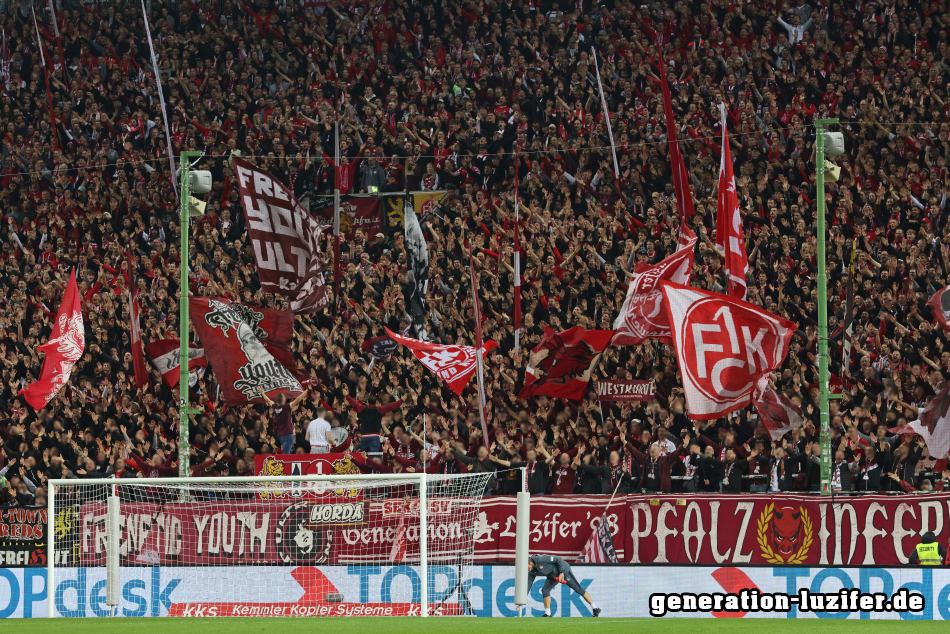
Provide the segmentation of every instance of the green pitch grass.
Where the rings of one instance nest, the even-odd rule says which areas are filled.
[[[918,634],[948,633],[947,623],[935,621],[897,621],[749,619],[692,619],[526,618],[480,618],[442,617],[423,619],[416,617],[330,617],[326,618],[219,618],[213,619],[143,618],[57,619],[53,622],[30,619],[12,619],[4,621],[2,626],[4,634],[35,633],[51,625],[57,634],[164,634],[171,632],[188,632],[192,634],[226,634],[263,632],[285,634],[339,634],[342,628],[352,631],[377,631],[381,628],[388,634],[516,634],[542,632],[553,634],[680,634],[684,631],[701,631],[705,634],[757,634],[776,627],[793,634],[892,634],[902,632]]]

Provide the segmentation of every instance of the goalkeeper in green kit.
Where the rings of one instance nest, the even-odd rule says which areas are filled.
[[[528,588],[532,587],[536,578],[540,576],[547,577],[541,591],[545,610],[544,617],[551,617],[551,590],[559,583],[566,585],[582,597],[589,605],[594,617],[598,617],[602,610],[596,606],[589,592],[584,590],[573,575],[570,565],[561,558],[555,555],[531,555],[528,562],[529,575]]]

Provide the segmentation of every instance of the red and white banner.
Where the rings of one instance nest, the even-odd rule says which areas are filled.
[[[170,388],[178,385],[180,378],[180,343],[178,339],[166,339],[153,342],[145,345],[145,351],[154,365],[161,373],[164,381]],[[207,367],[208,362],[203,348],[191,347],[189,351],[189,371],[192,372],[202,367]]]
[[[939,326],[945,331],[950,332],[950,293],[946,292],[950,290],[950,286],[938,290],[928,301],[926,305],[930,307],[934,319]]]
[[[587,330],[580,326],[576,326],[559,333],[548,327],[541,342],[532,352],[526,369],[525,384],[519,394],[519,399],[537,395],[544,395],[569,399],[582,399],[594,368],[598,363],[603,352],[610,344],[615,331],[611,330]]]
[[[136,386],[141,389],[149,385],[149,373],[145,363],[143,348],[140,331],[140,319],[138,299],[138,288],[133,286],[131,291],[127,296],[129,303],[131,333],[130,342],[133,361],[134,377]]]
[[[786,397],[769,386],[767,386],[758,398],[754,398],[753,403],[761,419],[763,425],[768,432],[772,441],[778,441],[787,433],[803,424],[805,419],[801,408]]]
[[[815,496],[750,494],[617,496],[608,508],[609,496],[548,496],[532,499],[530,525],[532,550],[576,561],[604,518],[620,562],[653,564],[893,566],[906,564],[924,532],[934,532],[938,543],[946,544],[950,535],[950,494],[819,498]],[[321,500],[292,498],[183,504],[129,503],[121,505],[120,554],[124,565],[186,566],[201,565],[308,565],[326,563],[387,563],[399,536],[400,519],[405,532],[405,562],[419,561],[418,500],[401,495],[379,500],[354,501],[338,496]],[[429,499],[430,563],[454,563],[459,544],[471,536],[477,563],[514,561],[517,505],[514,495],[484,498],[476,512],[472,498],[433,498]],[[72,507],[76,519],[68,524],[63,543],[75,544],[79,564],[97,566],[105,563],[106,504],[93,503]],[[462,521],[468,512],[474,515],[474,526]]]
[[[950,383],[946,383],[942,389],[935,395],[924,409],[920,412],[919,419],[907,425],[924,439],[931,456],[938,458],[946,457],[950,451]]]
[[[234,162],[243,208],[247,218],[249,235],[258,267],[258,274],[264,291],[289,296],[293,313],[316,312],[328,306],[330,299],[326,289],[324,276],[325,262],[320,249],[321,225],[299,204],[292,192],[267,172],[242,159],[235,158]]]
[[[361,230],[363,238],[369,242],[373,241],[376,235],[382,232],[382,205],[380,199],[376,198],[355,197],[340,201],[340,230],[345,240],[352,240],[356,238],[356,232]],[[332,205],[314,211],[315,215],[329,225],[333,220],[334,210]]]
[[[255,474],[259,476],[285,476],[330,475],[361,474],[362,472],[345,453],[323,453],[321,454],[255,454],[254,459]],[[325,494],[325,489],[311,484],[291,483],[289,491],[264,485],[259,488],[256,495],[257,499],[299,498],[310,499],[322,498]]]
[[[690,418],[694,420],[708,420],[718,418],[750,403],[755,389],[760,379],[779,367],[785,358],[796,325],[749,303],[716,293],[663,281],[661,285],[683,381],[685,396]]]
[[[647,380],[632,380],[628,381],[610,380],[597,380],[595,383],[598,399],[605,402],[610,401],[651,401],[655,399],[654,382]]]
[[[36,410],[43,409],[68,381],[75,363],[81,358],[85,345],[84,323],[81,311],[80,300],[74,269],[71,273],[49,341],[37,349],[46,353],[39,379],[20,391],[17,395],[23,395],[28,404]]]
[[[615,548],[610,530],[606,510],[604,514],[601,518],[601,521],[592,533],[579,558],[577,563],[619,563],[619,559]]]
[[[300,383],[291,371],[275,357],[259,337],[265,331],[257,325],[265,318],[260,311],[220,298],[191,297],[190,302],[191,322],[198,335],[217,378],[225,401],[230,407],[260,402],[259,388],[270,395],[282,394],[295,395],[303,392]],[[250,310],[251,316],[245,315]]]
[[[745,300],[747,292],[746,274],[749,266],[745,245],[741,213],[739,209],[728,135],[726,110],[721,106],[722,145],[721,154],[721,164],[718,189],[716,246],[723,256],[728,282],[729,296]]]
[[[387,328],[386,332],[391,339],[410,349],[419,361],[444,381],[454,392],[460,396],[470,378],[476,372],[476,348],[472,346],[463,346],[434,344],[400,336],[394,333]],[[497,343],[490,340],[483,345],[483,354],[496,347]]]
[[[612,341],[612,345],[639,345],[650,338],[658,338],[662,343],[672,343],[670,328],[666,313],[663,309],[663,295],[658,286],[660,279],[682,284],[688,284],[694,260],[694,247],[698,238],[694,235],[674,253],[655,265],[638,263],[630,280],[625,301],[614,323],[616,333]],[[686,231],[691,231],[683,225]]]

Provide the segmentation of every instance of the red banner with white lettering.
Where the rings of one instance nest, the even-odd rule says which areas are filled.
[[[616,380],[597,380],[595,383],[598,399],[603,402],[614,401],[651,401],[655,398],[653,381],[641,380],[620,381]]]
[[[381,200],[377,198],[369,198],[358,197],[340,201],[340,230],[345,240],[352,240],[356,238],[356,231],[360,230],[364,239],[368,241],[373,241],[378,233],[382,233],[382,207]],[[314,211],[316,216],[328,224],[332,224],[334,211],[332,205]]]
[[[739,495],[703,495],[617,496],[608,507],[609,496],[546,496],[532,499],[530,528],[531,550],[576,561],[604,516],[620,562],[653,564],[893,566],[907,564],[922,534],[932,530],[939,544],[950,539],[950,494],[821,498],[801,495],[743,494]],[[293,490],[271,499],[177,504],[162,503],[159,491],[155,502],[121,504],[120,551],[123,565],[217,565],[355,563],[386,563],[397,540],[405,540],[404,562],[419,560],[418,499],[397,493],[389,498],[366,500],[331,493],[318,500],[295,496]],[[512,562],[515,555],[516,497],[498,496],[483,499],[476,512],[474,497],[429,498],[430,557],[451,561],[463,540],[473,539],[476,562]],[[82,565],[105,565],[106,504],[94,503],[75,508],[78,557]],[[474,513],[474,526],[462,521]]]
[[[266,292],[283,294],[289,298],[292,311],[298,314],[318,311],[328,306],[330,299],[326,290],[324,274],[325,263],[320,246],[322,227],[296,199],[292,191],[266,171],[244,160],[235,158],[234,167],[238,182],[242,205],[248,222],[248,235],[255,255],[261,287]]]

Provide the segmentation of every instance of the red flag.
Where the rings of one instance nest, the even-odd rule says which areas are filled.
[[[447,345],[434,344],[400,336],[386,328],[389,337],[398,343],[410,349],[417,359],[440,378],[445,381],[454,392],[460,396],[470,378],[476,369],[475,347],[469,346]],[[490,340],[483,345],[483,352],[487,352],[498,345]]]
[[[295,313],[309,313],[321,310],[330,304],[324,277],[325,263],[320,247],[321,225],[299,204],[292,192],[267,172],[242,159],[234,159],[234,167],[238,182],[242,204],[247,220],[249,237],[254,252],[263,292],[285,294],[290,300],[291,310]]]
[[[640,345],[647,339],[656,337],[663,343],[672,343],[668,320],[663,307],[663,296],[657,283],[662,279],[682,284],[688,283],[694,259],[694,246],[698,240],[694,235],[685,245],[656,265],[638,263],[628,286],[626,298],[613,326],[617,331],[612,343],[616,345]]]
[[[525,384],[519,394],[520,398],[541,395],[571,399],[582,399],[594,368],[615,334],[615,330],[586,330],[579,325],[557,334],[548,327],[540,344],[532,351],[526,371]]]
[[[361,349],[370,353],[376,360],[384,360],[389,358],[398,346],[396,342],[387,336],[382,336],[364,341],[361,345]]]
[[[725,269],[728,279],[728,295],[745,301],[747,291],[746,274],[748,270],[748,258],[745,247],[741,213],[739,209],[729,143],[725,107],[721,109],[722,115],[722,136],[721,165],[718,190],[716,246],[724,258]]]
[[[772,441],[778,441],[787,433],[803,424],[805,419],[800,407],[786,397],[769,386],[765,377],[765,385],[761,394],[754,399],[753,403]]]
[[[133,286],[131,291],[127,295],[129,306],[131,330],[130,340],[133,363],[135,384],[140,389],[144,388],[149,385],[149,374],[145,362],[140,332],[138,296],[138,288],[134,286],[134,278],[132,279]]]
[[[779,367],[785,358],[796,324],[776,316],[752,304],[730,297],[661,280],[660,284],[676,351],[690,417],[694,420],[708,420],[717,418],[749,404],[760,379]]]
[[[180,343],[178,339],[166,339],[153,342],[145,345],[145,351],[154,365],[161,373],[166,384],[170,387],[178,385],[180,378]],[[194,371],[201,367],[207,367],[208,362],[203,348],[191,346],[189,350],[189,371]]]
[[[688,185],[690,179],[684,163],[677,139],[676,128],[671,102],[671,96],[665,68],[665,63],[661,52],[659,57],[660,79],[664,105],[667,133],[667,139],[678,211],[680,218],[681,226],[685,224],[688,218],[695,215],[695,211],[691,192]]]
[[[950,287],[945,287],[938,291],[928,300],[927,304],[931,309],[933,317],[937,324],[945,331],[950,332],[950,293],[946,293]]]
[[[18,393],[24,396],[28,404],[36,410],[44,408],[66,383],[70,377],[72,368],[81,357],[85,347],[84,323],[81,311],[79,294],[74,269],[71,274],[48,342],[38,348],[46,354],[41,370],[40,378]]]
[[[221,389],[225,401],[230,407],[261,402],[258,388],[269,394],[280,394],[296,395],[302,392],[300,382],[270,351],[259,338],[262,330],[249,324],[238,305],[234,305],[229,299],[219,298],[191,297],[190,301],[191,321],[204,347]]]
[[[578,558],[577,563],[620,563],[618,558],[609,527],[606,510],[605,511],[598,526],[592,533],[589,539]]]

